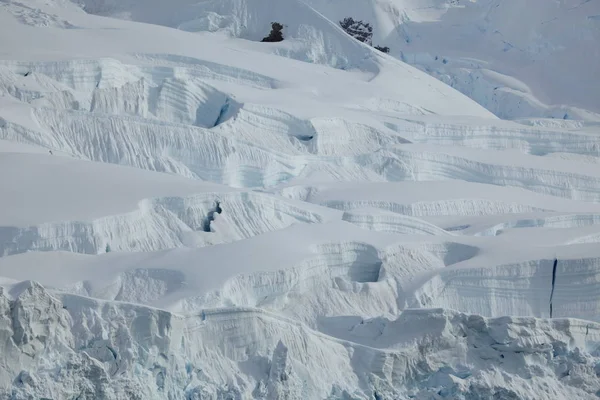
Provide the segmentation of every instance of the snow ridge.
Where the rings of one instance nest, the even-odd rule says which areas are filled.
[[[0,236],[4,238],[0,251],[4,256],[29,251],[69,251],[78,253],[93,254],[104,253],[107,243],[113,251],[152,251],[182,247],[198,247],[248,238],[263,233],[280,229],[295,223],[319,223],[333,217],[334,213],[324,209],[321,213],[297,207],[290,203],[270,196],[252,192],[239,192],[237,193],[208,193],[204,195],[150,199],[141,200],[137,210],[126,214],[106,217],[87,222],[81,221],[50,222],[24,228],[14,227],[0,227]],[[227,214],[207,224],[206,219],[217,202],[227,203]]]

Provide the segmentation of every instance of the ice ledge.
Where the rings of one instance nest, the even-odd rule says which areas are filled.
[[[381,398],[436,396],[454,398],[506,396],[532,398],[522,391],[547,396],[593,398],[600,388],[599,369],[600,324],[574,319],[546,319],[503,317],[491,319],[443,309],[406,310],[396,319],[378,321],[382,331],[371,346],[348,340],[340,340],[312,330],[300,323],[263,310],[250,308],[226,308],[207,310],[185,317],[157,309],[121,302],[106,302],[73,295],[52,295],[35,282],[23,282],[12,287],[9,294],[0,288],[1,352],[8,362],[0,366],[0,394],[14,399],[36,398],[131,399],[217,399],[232,396],[239,398],[372,398],[374,392]]]

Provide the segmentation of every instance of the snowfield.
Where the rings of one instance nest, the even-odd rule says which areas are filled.
[[[0,399],[66,399],[327,399],[331,400],[454,399],[594,399],[600,395],[600,83],[600,5],[597,1],[397,0],[207,0],[80,0],[0,0],[0,168],[5,172],[0,189]],[[348,16],[373,25],[373,45],[390,46],[388,55],[348,36],[337,23]],[[275,21],[284,25],[284,42],[261,43]]]

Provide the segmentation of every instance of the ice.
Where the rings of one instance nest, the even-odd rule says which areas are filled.
[[[518,396],[534,391],[543,395],[572,396],[590,399],[600,383],[594,374],[597,357],[580,352],[579,348],[598,345],[598,324],[568,319],[541,321],[530,318],[510,318],[488,319],[477,316],[439,310],[405,311],[396,320],[383,322],[380,326],[382,330],[376,341],[354,334],[355,341],[386,343],[388,350],[320,334],[292,321],[258,309],[235,308],[203,311],[202,316],[181,317],[158,310],[125,303],[110,304],[75,296],[52,297],[37,284],[31,283],[21,289],[14,301],[4,298],[3,318],[14,318],[7,326],[7,335],[19,330],[23,322],[51,327],[46,336],[38,336],[27,344],[17,341],[2,351],[9,355],[11,371],[18,372],[13,394],[18,398],[28,394],[44,394],[139,398],[167,396],[178,398],[203,395],[216,398],[227,395],[281,398],[283,392],[291,398],[344,397],[343,393],[360,396],[355,387],[372,384],[378,396],[428,396],[448,392],[461,397]],[[15,359],[12,354],[39,345],[48,352],[36,362],[30,358]],[[49,307],[44,315],[29,314],[25,319],[17,314],[43,304]],[[491,364],[492,359],[507,372],[503,375]],[[132,379],[122,374],[129,369],[136,371]],[[38,364],[44,365],[33,373],[25,371]],[[70,331],[66,321],[81,327]],[[230,360],[226,363],[216,363],[219,359]],[[390,382],[406,389],[395,389]],[[555,383],[560,377],[563,383],[559,386]],[[56,368],[63,364],[70,368]]]
[[[422,1],[412,0],[329,1],[309,0],[308,4],[335,22],[349,16],[372,23],[374,44],[390,47],[390,54],[427,72],[459,90],[502,118],[543,117],[592,120],[598,121],[600,108],[596,75],[600,52],[591,49],[600,39],[598,28],[600,7],[596,1],[567,0],[556,2],[533,0],[524,7],[521,1],[481,0],[477,1],[431,0]]]
[[[600,278],[600,121],[596,73],[598,68],[597,2],[409,0],[173,0],[24,0],[0,2],[0,44],[0,338],[0,399],[332,399],[595,399],[600,392],[600,331],[598,282]],[[391,47],[388,55],[348,36],[338,24],[346,16],[373,24],[373,45]],[[284,42],[263,43],[274,21],[283,24]]]

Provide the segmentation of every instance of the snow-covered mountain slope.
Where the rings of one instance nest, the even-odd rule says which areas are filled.
[[[306,0],[310,5],[333,21],[339,21],[346,17],[362,20],[373,25],[373,44],[381,46],[388,46],[392,55],[414,65],[456,88],[502,118],[545,117],[599,121],[600,117],[600,89],[597,77],[600,64],[600,3],[593,0],[563,0],[557,1],[535,0],[524,2],[517,0],[342,0]]]
[[[512,2],[352,1],[248,0],[202,1],[0,0],[0,36],[0,72],[0,168],[5,172],[0,189],[0,398],[20,399],[489,399],[593,399],[600,393],[600,352],[597,281],[600,268],[600,125],[593,123],[594,93],[581,91],[594,66],[581,67],[574,85],[547,87],[545,102],[564,89],[564,105],[587,121],[537,118],[550,115],[541,107],[501,113],[475,96],[479,103],[423,72],[351,38],[336,23],[346,15],[374,21],[374,44],[389,45],[394,55],[448,52],[447,68],[473,54],[452,50],[455,36],[466,34],[485,8],[498,3],[498,13],[511,11]],[[489,50],[488,64],[514,66],[511,50],[505,58],[489,44],[497,36],[484,34],[472,51]],[[284,42],[261,43],[274,22],[284,23]],[[505,17],[491,13],[486,29],[507,28]],[[574,55],[588,44],[569,46],[568,36],[555,43]],[[385,40],[405,34],[414,39],[400,48]],[[527,82],[544,66],[538,64],[515,77]],[[593,4],[582,3],[573,16],[589,15]],[[453,24],[436,48],[429,40]],[[572,64],[566,63],[542,71],[553,76]],[[568,34],[596,33],[587,24]],[[565,31],[575,20],[555,22]],[[515,32],[523,32],[523,21],[515,21]],[[513,121],[500,120],[499,116],[524,117]]]
[[[502,118],[543,117],[600,121],[600,100],[597,76],[600,54],[597,44],[600,40],[600,4],[592,0],[529,1],[525,6],[520,0],[313,0],[291,2],[252,0],[204,1],[200,3],[184,0],[169,4],[156,0],[148,4],[135,1],[83,0],[84,9],[90,13],[173,27],[189,31],[217,31],[252,40],[259,40],[266,36],[273,20],[284,24],[286,36],[293,38],[288,45],[267,50],[294,58],[346,68],[361,64],[364,68],[364,51],[356,51],[360,46],[355,42],[352,46],[344,41],[335,25],[347,16],[373,25],[373,45],[389,47],[391,55],[419,68],[457,89]],[[361,54],[360,60],[339,55]]]

